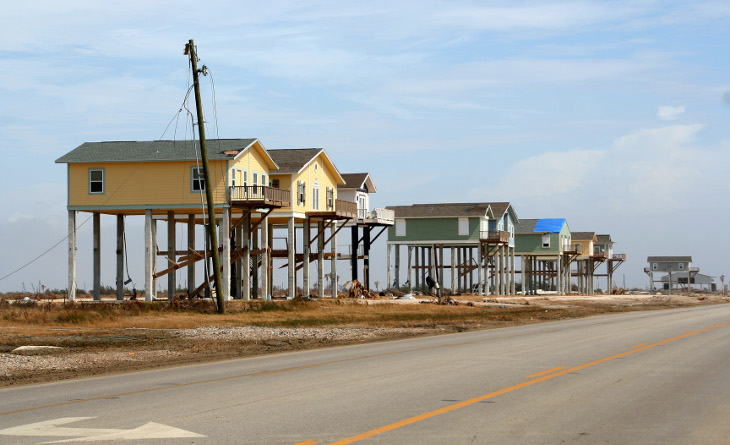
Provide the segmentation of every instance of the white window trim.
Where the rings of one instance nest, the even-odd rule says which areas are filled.
[[[406,236],[406,220],[401,218],[399,219],[395,219],[395,236]]]
[[[468,236],[469,234],[469,219],[465,217],[459,217],[458,220],[458,235],[461,236]]]
[[[541,244],[543,248],[550,248],[550,235],[548,234],[544,235],[542,235]],[[547,239],[547,245],[545,242]]]
[[[203,168],[202,166],[192,166],[190,175],[191,181],[190,188],[192,193],[197,193],[202,192],[206,190],[206,184],[205,184]],[[196,184],[200,184],[200,185],[196,187]],[[197,176],[195,175],[197,171]]]
[[[94,195],[101,195],[105,194],[105,168],[90,168],[88,171],[88,193]],[[98,180],[92,181],[91,176],[93,172],[101,172],[101,179],[99,182]],[[92,191],[91,187],[92,183],[96,183],[101,182],[101,191]]]

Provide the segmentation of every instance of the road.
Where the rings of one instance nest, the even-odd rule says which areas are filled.
[[[500,329],[285,354],[0,390],[0,444],[73,443],[82,441],[100,443],[113,439],[136,443],[175,444],[403,444],[597,444],[730,444],[730,304],[657,311],[637,312]]]

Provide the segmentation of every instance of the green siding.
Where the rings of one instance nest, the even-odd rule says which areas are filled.
[[[532,234],[515,234],[515,253],[558,253],[560,246],[559,234],[555,233],[550,233],[550,247],[546,248],[542,247],[542,239],[543,233],[536,233]]]
[[[437,241],[478,240],[480,235],[479,231],[480,227],[479,218],[469,218],[469,235],[458,235],[458,218],[406,218],[406,236],[395,236],[395,225],[388,228],[388,241]]]

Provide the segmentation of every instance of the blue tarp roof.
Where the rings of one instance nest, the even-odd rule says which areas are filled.
[[[532,232],[538,232],[559,233],[566,222],[565,218],[544,218],[538,220]]]

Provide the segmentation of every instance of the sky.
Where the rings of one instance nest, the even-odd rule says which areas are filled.
[[[266,148],[324,147],[341,172],[370,172],[377,188],[370,207],[438,202],[510,201],[521,218],[564,217],[573,231],[608,232],[628,259],[617,271],[618,285],[646,287],[649,281],[643,271],[648,255],[690,255],[703,273],[718,276],[730,273],[730,243],[727,236],[730,146],[730,3],[726,1],[401,1],[211,1],[28,1],[5,4],[0,22],[0,146],[4,168],[0,201],[0,291],[66,287],[67,257],[66,167],[53,161],[85,141],[191,139],[190,127],[175,119],[191,80],[183,45],[192,38],[210,74],[201,81],[209,137],[259,138]],[[114,219],[103,217],[103,284],[114,284]],[[79,287],[91,287],[91,225],[79,228]],[[130,272],[142,281],[142,220],[129,222]],[[373,279],[385,278],[385,246],[381,237],[374,252]],[[30,265],[12,272],[51,249]]]

